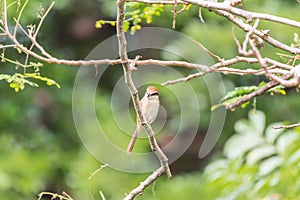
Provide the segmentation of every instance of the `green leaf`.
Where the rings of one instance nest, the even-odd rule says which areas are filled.
[[[58,88],[60,88],[60,85],[58,83],[51,79],[46,77],[40,76],[40,74],[38,73],[25,73],[25,77],[28,78],[32,78],[46,82],[47,85],[54,85]]]
[[[276,86],[268,90],[267,92],[271,93],[272,96],[274,93],[285,95],[286,95],[286,91],[284,89],[285,87],[281,85],[277,85],[279,86]]]
[[[224,101],[218,104],[214,105],[211,107],[211,111],[213,111],[220,107],[224,106],[225,107],[237,101],[243,97],[233,97],[235,98],[231,98]]]
[[[115,26],[116,24],[116,22],[115,21],[111,21],[110,24],[111,26]]]
[[[266,128],[265,135],[267,142],[272,143],[270,144],[274,144],[276,140],[285,130],[283,129],[274,129],[273,126],[278,126],[283,124],[280,122],[276,123],[273,123],[271,124]]]
[[[126,21],[124,23],[124,32],[127,32],[128,31],[130,26],[130,22]]]
[[[220,107],[225,106],[225,107],[245,97],[245,95],[246,95],[258,89],[260,87],[254,86],[240,86],[242,87],[238,87],[234,88],[232,91],[227,92],[227,93],[224,97],[220,99],[219,104],[214,105],[211,107],[211,111],[212,111]],[[250,101],[248,101],[241,105],[242,108],[246,108],[247,105],[249,105]]]
[[[258,175],[261,176],[265,176],[269,174],[274,171],[274,170],[282,165],[283,160],[282,158],[277,156],[273,156],[273,157],[267,159],[261,162],[260,166],[259,167],[259,171]]]
[[[291,131],[287,131],[279,137],[276,143],[277,150],[281,155],[285,155],[284,154],[289,146],[294,142],[300,140],[300,138],[298,134],[295,134],[295,132],[290,130]]]
[[[234,126],[235,131],[239,133],[246,134],[255,134],[260,136],[263,134],[265,125],[265,116],[263,112],[259,111],[254,112],[254,110],[250,110],[248,116],[249,120],[247,120],[243,119],[236,122]]]
[[[260,146],[254,149],[247,154],[246,160],[247,164],[248,164],[252,165],[260,162],[261,160],[277,153],[276,150],[276,148],[272,145],[262,145],[264,146]]]
[[[256,131],[254,132],[259,135],[262,135],[264,131],[265,127],[265,115],[262,111],[256,110],[257,111],[251,110],[248,115],[249,119],[249,121],[250,121],[252,128],[253,126]]]
[[[259,88],[256,86],[240,86],[242,87],[238,87],[234,88],[234,90],[228,92],[220,101],[221,102],[231,98],[236,97],[250,93]]]
[[[206,167],[204,173],[209,176],[210,180],[214,181],[215,180],[219,178],[225,174],[228,169],[226,166],[228,165],[228,160],[224,159],[220,159],[214,162],[213,162]]]
[[[232,136],[225,144],[223,152],[229,160],[233,160],[244,155],[245,153],[249,151],[255,147],[262,145],[264,142],[263,138],[256,136],[258,135],[252,134],[237,134],[233,136]]]
[[[96,20],[95,27],[96,28],[102,28],[103,25],[107,23],[106,21],[102,20],[98,20],[97,22]]]
[[[300,149],[298,149],[298,150],[293,153],[293,154],[288,157],[287,163],[290,164],[298,164],[300,161]]]

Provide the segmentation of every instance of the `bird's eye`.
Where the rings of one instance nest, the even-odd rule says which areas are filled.
[[[155,93],[148,94],[148,97],[153,96],[158,96],[158,92],[153,92]]]

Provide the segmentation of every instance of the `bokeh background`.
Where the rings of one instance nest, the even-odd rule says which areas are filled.
[[[102,191],[106,199],[119,199],[150,174],[132,174],[118,171],[106,167],[99,172],[89,181],[89,176],[103,164],[93,157],[83,146],[75,129],[72,113],[72,90],[78,67],[59,65],[50,65],[45,63],[40,72],[55,80],[61,85],[61,89],[47,86],[41,82],[39,88],[28,87],[17,93],[4,81],[0,81],[0,183],[0,199],[37,199],[40,192],[47,191],[58,193],[65,191],[75,199],[101,199],[98,191]],[[84,59],[93,48],[107,38],[116,34],[115,27],[106,24],[100,29],[95,29],[95,22],[100,19],[114,20],[116,16],[116,1],[106,0],[65,0],[56,2],[54,7],[46,19],[38,38],[39,42],[52,54],[58,58],[73,59]],[[223,145],[230,136],[234,134],[234,123],[241,118],[247,118],[248,111],[254,107],[250,105],[245,109],[238,108],[234,111],[227,111],[225,125],[218,143],[210,154],[204,159],[198,159],[199,149],[210,121],[210,98],[203,80],[200,78],[191,82],[201,98],[201,118],[197,135],[191,146],[182,157],[170,165],[174,175],[173,180],[168,180],[164,177],[156,181],[154,185],[146,189],[143,195],[136,199],[200,199],[214,199],[219,191],[213,190],[218,187],[210,184],[202,173],[206,166],[221,156]],[[192,6],[189,11],[185,12],[177,17],[176,29],[202,43],[209,49],[224,58],[230,58],[236,55],[237,50],[231,35],[231,29],[232,25],[222,18],[203,9],[203,17],[206,23],[200,23],[198,15],[198,8]],[[300,115],[299,95],[294,89],[290,89],[285,96],[276,94],[272,96],[268,94],[257,98],[256,109],[263,111],[266,116],[266,124],[279,121],[298,122]],[[115,66],[108,69],[101,81],[101,86],[97,92],[95,108],[101,115],[107,129],[112,130],[112,134],[119,130],[111,117],[110,102],[110,96],[115,84],[123,74],[121,66]],[[294,19],[300,21],[299,4],[294,0],[244,0],[244,8],[259,12],[264,12]],[[229,75],[223,77],[226,89],[231,91],[235,86],[256,85],[264,79],[262,77]],[[300,33],[298,29],[267,22],[263,24],[270,27],[272,35],[288,44],[293,42],[293,33]],[[40,6],[47,7],[52,1],[31,0],[24,12],[21,22],[25,25],[37,22],[36,14]],[[157,26],[171,29],[172,23],[171,7],[167,6],[161,16],[154,17],[152,24],[143,26]],[[168,95],[168,90],[161,87],[162,104],[166,110],[173,110],[169,105],[177,101],[173,96]],[[0,74],[12,73],[23,70],[8,63],[0,62]],[[151,49],[138,53],[143,53],[144,58],[151,57],[167,59],[169,55]],[[165,130],[161,132],[158,138],[160,144],[165,145],[173,136],[171,131]],[[271,56],[278,60],[282,59],[274,53],[283,53],[267,45],[263,49],[264,56]],[[149,151],[148,144],[146,140],[137,145],[137,151]],[[124,150],[131,137],[123,137],[118,143]],[[184,69],[175,69],[184,75],[188,75],[192,71]],[[190,48],[181,43],[180,48],[188,54]],[[21,56],[11,50],[10,55],[16,58]],[[237,36],[242,39],[242,34],[236,29]],[[170,130],[177,124],[170,122]],[[145,87],[141,87],[139,92],[143,93]],[[15,15],[12,8],[9,15]],[[134,114],[130,103],[133,121]],[[175,118],[176,110],[171,113]],[[180,43],[174,40],[174,46]],[[51,199],[48,195],[43,199]],[[20,38],[26,43],[26,38]],[[7,42],[0,38],[0,42]]]

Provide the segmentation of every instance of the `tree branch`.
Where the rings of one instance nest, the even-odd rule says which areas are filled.
[[[300,49],[298,48],[291,47],[283,43],[282,43],[275,39],[270,36],[269,35],[269,34],[261,30],[254,29],[253,32],[256,35],[273,46],[293,54],[298,54],[300,53]],[[217,14],[227,18],[230,21],[239,27],[246,32],[250,31],[252,28],[252,26],[243,22],[242,20],[233,15],[226,11],[220,10],[212,10]]]
[[[220,2],[192,0],[177,0],[175,4],[190,4],[197,5],[203,8],[206,8],[210,10],[221,10],[226,11],[228,12],[244,18],[248,21],[250,22],[254,19],[261,19],[269,21],[271,21],[295,27],[300,28],[300,22],[282,17],[277,16],[264,13],[261,13],[248,11],[232,6],[225,2]],[[125,0],[128,2],[139,2],[149,4],[155,4],[174,5],[175,3],[174,1],[154,0]]]
[[[149,176],[142,182],[141,182],[139,186],[132,190],[130,192],[124,199],[125,200],[130,200],[134,199],[134,197],[142,193],[145,189],[147,187],[151,184],[156,180],[165,172],[163,167],[162,167],[158,169]]]
[[[129,62],[127,54],[126,40],[124,32],[124,23],[125,7],[124,9],[125,0],[118,0],[117,21],[117,35],[119,46],[119,54],[122,61],[122,64],[125,78],[125,82],[127,85],[131,94],[134,106],[141,123],[145,129],[149,140],[152,151],[154,151],[160,162],[168,178],[172,177],[168,164],[168,159],[158,145],[154,136],[154,133],[151,126],[149,125],[144,116],[140,108],[138,92],[135,86],[131,76],[131,72],[132,68]]]
[[[230,5],[225,2],[219,2],[221,3],[208,1],[190,0],[181,0],[184,2],[195,5],[212,10],[219,10],[226,11],[233,14],[244,18],[245,19],[249,22],[250,22],[254,19],[261,19],[269,21],[271,21],[295,27],[300,28],[300,22],[298,22],[294,20],[289,19],[273,15],[262,13],[248,11],[234,7]]]
[[[276,129],[280,129],[285,128],[286,129],[298,127],[300,126],[300,123],[295,123],[297,124],[285,125],[273,126],[272,128]]]

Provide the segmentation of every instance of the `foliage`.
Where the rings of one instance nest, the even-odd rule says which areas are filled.
[[[238,101],[254,91],[256,91],[261,88],[267,83],[263,81],[257,86],[246,86],[236,87],[231,91],[227,92],[227,93],[219,102],[219,104],[213,105],[211,108],[212,111],[222,106],[227,106],[234,102]],[[283,89],[286,87],[279,85],[268,90],[267,92],[271,94],[272,95],[274,95],[274,93],[285,95],[286,95],[286,91]],[[245,108],[250,102],[250,100],[241,105],[242,108]]]
[[[215,188],[216,194],[216,198],[221,199],[253,199],[270,198],[275,195],[281,198],[294,199],[298,198],[298,189],[300,185],[298,178],[300,175],[299,168],[300,154],[300,137],[299,130],[290,130],[286,131],[282,129],[277,130],[272,127],[281,123],[270,124],[265,130],[265,116],[263,112],[253,110],[249,112],[249,120],[242,119],[235,123],[235,129],[237,133],[232,136],[226,143],[223,150],[224,158],[217,159],[206,167],[205,173],[208,177],[209,183]]]
[[[44,65],[39,62],[31,62],[28,54],[24,53],[21,49],[14,47],[17,52],[11,53],[14,51],[7,50],[6,41],[2,42],[1,40],[0,46],[2,50],[1,57],[1,63],[6,63],[11,64],[15,67],[16,71],[20,68],[22,68],[22,73],[6,74],[0,74],[0,80],[5,80],[9,85],[13,89],[17,92],[24,89],[26,85],[34,87],[40,87],[37,83],[32,81],[32,80],[45,82],[48,86],[54,85],[60,88],[60,85],[55,81],[45,76],[40,73],[40,68]],[[39,30],[39,25],[33,24],[28,24],[27,27],[27,33],[21,28],[23,31],[23,35],[29,34],[31,37],[35,37]],[[16,12],[20,17],[23,13],[23,9],[27,5],[28,1],[26,1],[23,3],[15,1],[10,4],[10,6],[16,5]],[[45,9],[40,5],[36,15],[36,18],[42,22],[50,9],[45,13]],[[13,57],[14,53],[18,53],[15,56],[18,58],[14,60],[10,57]],[[31,49],[33,48],[33,43],[26,48]],[[3,16],[1,16],[1,22],[4,22]],[[2,2],[0,6],[3,6]],[[3,30],[2,26],[0,30]]]
[[[4,74],[0,74],[0,80],[4,80],[9,83],[9,86],[15,90],[17,93],[19,90],[23,90],[25,88],[25,84],[27,84],[30,86],[34,87],[38,87],[39,85],[36,83],[29,80],[27,79],[30,78],[43,81],[46,82],[47,85],[56,85],[59,89],[60,87],[60,85],[53,80],[46,77],[41,76],[39,73],[25,73],[24,75],[19,73],[16,73],[12,75]]]
[[[126,33],[129,29],[132,36],[137,30],[141,29],[141,24],[143,20],[148,24],[152,23],[153,19],[153,16],[160,16],[161,12],[163,12],[163,5],[161,4],[153,4],[145,6],[146,5],[142,3],[130,2],[126,4],[126,6],[127,10],[125,14],[125,19],[124,30]],[[97,20],[94,27],[99,28],[106,24],[110,24],[111,26],[115,26],[116,22],[116,21]]]

